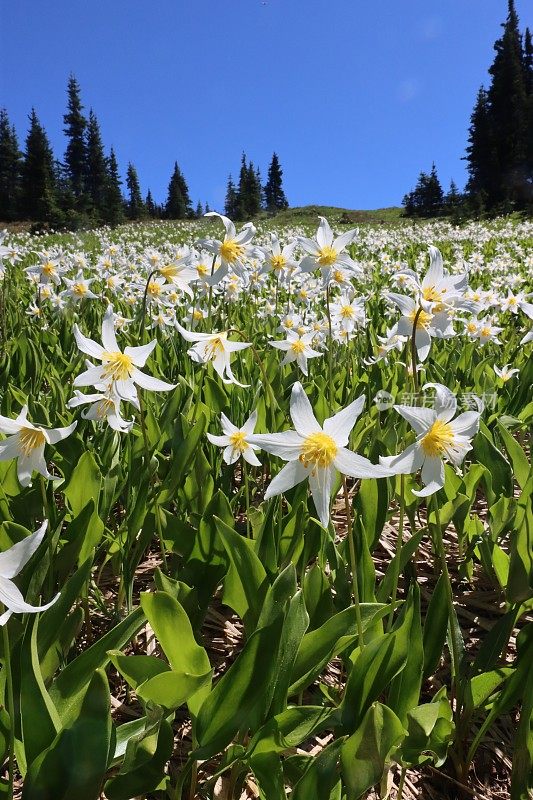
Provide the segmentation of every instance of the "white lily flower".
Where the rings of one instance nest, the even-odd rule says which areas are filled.
[[[529,332],[525,334],[525,335],[520,342],[520,344],[525,344],[529,342],[533,341],[533,327]]]
[[[89,285],[95,280],[94,278],[88,279],[84,278],[82,271],[80,269],[74,279],[63,278],[68,288],[60,294],[64,297],[76,301],[80,301],[84,299],[96,299],[97,295],[92,292]]]
[[[126,347],[124,352],[120,351],[115,334],[113,308],[110,304],[105,314],[102,324],[102,338],[103,346],[83,335],[75,323],[74,334],[79,349],[90,356],[101,361],[101,366],[93,366],[78,376],[74,381],[74,387],[95,386],[98,390],[102,386],[108,386],[122,399],[136,404],[137,396],[135,385],[151,391],[171,391],[175,386],[141,372],[139,368],[144,366],[148,357],[157,344],[156,340],[138,347]]]
[[[269,344],[275,348],[287,352],[280,366],[284,366],[289,363],[296,361],[298,366],[306,377],[308,374],[307,359],[324,355],[311,347],[311,343],[316,335],[314,331],[304,334],[300,336],[298,332],[293,330],[287,330],[287,339],[283,341],[270,341]]]
[[[205,364],[211,361],[215,370],[225,384],[234,384],[247,389],[249,385],[240,383],[233,374],[230,363],[231,353],[243,350],[252,345],[248,342],[237,342],[228,340],[228,332],[214,332],[210,334],[189,331],[184,328],[176,321],[176,327],[186,341],[195,342],[194,346],[187,351],[189,356],[197,363]]]
[[[67,407],[71,409],[86,404],[91,404],[91,407],[82,412],[82,418],[92,420],[96,422],[102,422],[106,420],[112,429],[121,432],[130,432],[134,424],[133,420],[127,421],[121,416],[120,409],[121,398],[111,392],[107,393],[103,392],[86,395],[74,389],[74,397],[67,402]]]
[[[230,219],[216,212],[206,212],[205,217],[214,216],[220,218],[225,228],[225,236],[223,241],[212,239],[200,240],[198,244],[220,259],[220,265],[213,275],[205,278],[206,282],[211,286],[219,282],[227,275],[230,268],[240,277],[244,277],[246,273],[245,266],[245,259],[254,255],[254,249],[249,246],[256,232],[255,226],[251,223],[246,223],[237,235],[234,223]]]
[[[466,454],[471,448],[471,440],[479,429],[480,412],[467,411],[454,418],[457,408],[456,398],[450,390],[441,384],[428,383],[423,388],[434,388],[436,392],[434,408],[394,405],[394,409],[413,427],[417,436],[415,443],[409,446],[400,454],[390,457],[380,457],[380,463],[390,469],[393,474],[411,474],[421,469],[421,477],[424,488],[413,492],[416,496],[425,497],[436,492],[445,485],[444,460],[448,460],[457,467],[461,464]]]
[[[26,603],[19,589],[11,579],[16,577],[37,550],[43,540],[48,524],[46,520],[37,531],[0,554],[0,601],[6,609],[0,617],[0,626],[4,626],[13,613],[37,613],[51,607],[58,600],[59,594],[50,602],[41,606],[34,606]]]
[[[250,443],[249,438],[253,434],[257,420],[257,409],[251,415],[247,421],[239,428],[228,419],[224,413],[221,413],[221,425],[223,432],[222,436],[214,435],[208,432],[207,437],[211,443],[224,448],[223,455],[223,459],[228,465],[236,462],[240,456],[251,465],[256,466],[262,466],[254,452],[260,448]]]
[[[290,405],[290,413],[295,429],[280,433],[252,435],[250,442],[288,462],[270,484],[265,495],[265,499],[281,494],[308,478],[314,502],[321,524],[326,528],[329,523],[331,490],[336,470],[345,475],[357,478],[382,478],[392,474],[388,468],[373,464],[367,459],[347,449],[350,432],[363,409],[364,397],[360,397],[334,416],[325,420],[322,427],[316,419],[309,400],[301,384],[297,382],[293,386]]]
[[[350,230],[335,238],[327,219],[319,216],[320,221],[315,240],[303,237],[298,237],[298,241],[302,249],[308,254],[300,264],[301,271],[305,273],[321,267],[324,281],[328,285],[332,273],[335,267],[343,268],[350,270],[352,274],[361,272],[359,265],[355,263],[344,249],[353,241],[357,234],[356,229]]]
[[[34,470],[47,479],[54,479],[54,475],[49,474],[44,456],[44,449],[46,444],[54,444],[68,437],[76,429],[77,421],[67,427],[51,429],[33,425],[27,418],[29,406],[25,405],[15,420],[0,415],[0,432],[7,434],[7,438],[0,442],[0,461],[5,461],[17,458],[17,474],[19,482],[23,487],[31,485],[31,477]]]
[[[509,380],[515,375],[519,374],[519,369],[515,368],[509,369],[510,365],[506,363],[501,369],[494,365],[493,367],[494,371],[503,382],[507,382]]]

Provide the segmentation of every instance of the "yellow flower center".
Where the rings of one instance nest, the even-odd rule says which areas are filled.
[[[55,274],[55,265],[51,262],[47,261],[43,266],[42,269],[42,273],[45,275],[50,276]]]
[[[304,352],[305,346],[303,342],[302,342],[301,339],[294,341],[291,346],[292,351],[297,354],[301,354]]]
[[[407,317],[414,323],[415,319],[418,313],[418,317],[416,325],[417,329],[422,328],[427,328],[432,319],[433,315],[426,312],[422,310],[414,309]]]
[[[338,254],[334,248],[330,246],[325,246],[320,248],[318,254],[318,263],[322,266],[330,266],[336,262]]]
[[[104,351],[102,354],[102,360],[105,364],[104,371],[104,377],[113,381],[123,381],[129,378],[132,368],[133,362],[131,357],[120,352],[110,352]]]
[[[24,456],[29,456],[32,451],[42,446],[46,443],[46,439],[44,433],[39,429],[23,427],[19,433],[19,443]]]
[[[159,268],[159,273],[166,278],[171,278],[178,274],[178,268],[174,265],[167,265]]]
[[[284,256],[280,254],[281,255],[273,255],[271,259],[272,270],[280,270],[286,265],[287,261]]]
[[[332,437],[323,432],[317,432],[306,437],[301,447],[301,452],[299,458],[300,462],[306,467],[312,465],[315,467],[325,468],[330,466],[333,462],[338,450],[338,446]]]
[[[161,294],[162,287],[161,286],[157,281],[150,281],[147,288],[147,293],[152,296],[157,296]]]
[[[78,282],[73,285],[73,292],[77,295],[81,296],[85,295],[87,291],[87,287],[84,283]]]
[[[426,456],[433,457],[439,456],[447,449],[445,448],[454,442],[454,433],[449,424],[437,418],[421,441],[421,446]]]
[[[114,405],[113,401],[108,398],[103,398],[98,402],[96,414],[98,419],[102,420],[106,418],[109,411],[113,409]]]
[[[430,286],[423,289],[422,295],[424,299],[428,302],[441,302],[443,298],[442,295],[443,293],[437,290],[435,286]]]
[[[467,325],[467,331],[470,333],[476,333],[477,329],[477,324],[474,322],[469,322]]]
[[[194,320],[201,320],[203,319],[203,315],[201,310],[197,309],[196,308],[193,312],[192,316]]]
[[[201,263],[197,265],[197,271],[201,277],[208,273],[208,267],[204,264]]]
[[[480,332],[482,337],[486,337],[486,338],[490,337],[491,333],[491,329],[488,327],[483,327]]]
[[[348,305],[345,305],[341,307],[340,311],[341,317],[346,318],[353,318],[354,314],[354,310],[352,306]]]
[[[206,348],[206,357],[211,360],[214,360],[217,354],[224,351],[224,346],[223,341],[221,337],[216,337],[208,341]]]
[[[517,304],[517,299],[514,297],[510,297],[508,301],[510,307],[511,306],[516,306]]]
[[[284,323],[284,326],[289,329],[292,329],[294,326],[294,322],[290,319],[286,319]]]
[[[244,247],[236,242],[233,238],[222,242],[220,249],[220,254],[223,260],[231,264],[236,261],[244,255]]]
[[[249,446],[245,440],[246,433],[242,431],[238,431],[231,434],[229,438],[233,448],[235,450],[242,454]]]

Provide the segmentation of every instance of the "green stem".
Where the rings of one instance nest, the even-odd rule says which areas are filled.
[[[139,390],[138,396],[139,400],[139,412],[140,422],[144,446],[145,460],[145,469],[149,471],[150,465],[150,454],[147,433],[143,398],[142,394],[142,390]]]
[[[400,514],[396,547],[394,559],[393,588],[391,598],[391,608],[388,620],[387,628],[387,632],[391,630],[394,614],[399,578],[401,559],[401,552],[403,540],[403,536],[405,509],[404,486],[405,488],[405,477],[402,473],[400,477]]]
[[[251,538],[251,531],[249,514],[250,510],[250,496],[249,483],[248,468],[246,462],[244,458],[242,458],[242,467],[244,479],[245,491],[246,517],[246,528],[247,538]]]
[[[413,321],[413,328],[411,338],[411,360],[412,376],[414,392],[418,394],[419,388],[417,369],[417,362],[416,333],[419,318],[423,310],[421,306],[420,306],[417,311]]]
[[[150,282],[157,270],[154,270],[149,273],[147,281],[144,290],[141,311],[140,323],[139,332],[139,339],[142,345],[144,337],[144,326],[145,322],[146,312],[147,295]]]
[[[329,405],[329,415],[333,413],[334,398],[333,375],[333,354],[332,350],[333,346],[332,327],[332,323],[330,309],[330,291],[329,284],[326,288],[326,311],[328,322],[328,383],[329,391],[328,395]]]
[[[406,771],[407,771],[405,767],[402,767],[400,776],[400,780],[397,793],[397,799],[395,800],[402,800],[403,795],[404,783],[405,783]]]
[[[7,712],[10,720],[8,764],[8,783],[7,800],[13,800],[14,772],[14,754],[15,732],[14,696],[13,687],[13,683],[10,654],[10,645],[7,621],[2,627],[4,655],[4,665],[6,672]],[[0,603],[0,612],[4,613],[5,610],[4,605]]]
[[[359,646],[362,652],[364,648],[362,619],[360,605],[357,569],[354,536],[354,528],[351,518],[351,507],[346,478],[344,475],[343,480],[343,486],[346,512],[347,530],[352,578],[352,584],[357,625]]]
[[[157,501],[154,506],[155,517],[156,521],[156,526],[159,540],[160,544],[161,554],[164,566],[165,572],[169,573],[168,572],[168,565],[163,538],[162,528],[161,521],[161,515],[162,511]]]

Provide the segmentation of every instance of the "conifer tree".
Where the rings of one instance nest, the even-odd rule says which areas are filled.
[[[224,214],[232,220],[237,218],[239,213],[239,199],[237,190],[230,174],[228,178],[224,209]]]
[[[248,216],[249,196],[249,183],[248,170],[245,153],[243,152],[241,156],[241,162],[237,192],[237,199],[235,219],[242,220]]]
[[[106,198],[104,210],[104,221],[111,226],[115,226],[124,221],[124,201],[121,190],[121,183],[116,156],[112,147],[107,162]]]
[[[204,214],[205,214],[209,213],[211,209],[210,208],[209,204],[206,200],[204,207]]]
[[[47,136],[37,117],[36,113],[33,108],[29,117],[30,125],[26,140],[21,185],[21,217],[28,219],[41,221],[54,222],[58,217],[58,210],[54,173],[54,160],[52,150]]]
[[[85,133],[87,125],[87,121],[82,113],[83,109],[81,102],[79,85],[75,77],[71,74],[69,78],[67,90],[67,112],[63,118],[65,126],[64,132],[68,139],[65,155],[65,162],[72,191],[79,205],[85,190],[86,164],[86,148]]]
[[[201,201],[198,201],[195,212],[195,217],[198,219],[202,217],[204,212],[203,207]]]
[[[142,198],[137,172],[133,164],[129,161],[126,176],[126,184],[128,192],[127,211],[128,218],[132,220],[140,219],[144,215],[145,210]]]
[[[184,219],[192,216],[192,208],[187,185],[185,180],[178,166],[177,162],[175,162],[173,172],[169,183],[166,203],[165,204],[165,214],[168,219]]]
[[[156,205],[155,205],[150,188],[148,190],[145,201],[145,205],[147,213],[150,218],[155,218],[157,215]]]
[[[10,126],[8,115],[6,109],[0,109],[0,220],[7,221],[16,220],[19,209],[20,193],[21,154],[19,149],[18,140],[14,127]]]
[[[87,192],[90,198],[93,211],[100,217],[104,215],[106,200],[106,191],[108,178],[106,161],[104,151],[98,120],[92,110],[90,110],[87,129],[86,150],[86,176],[85,183]]]
[[[475,106],[471,116],[466,159],[468,163],[469,178],[467,183],[466,190],[475,209],[479,212],[494,205],[497,197],[498,174],[495,134],[493,126],[487,91],[482,86],[478,92]]]
[[[406,216],[431,217],[435,217],[442,213],[444,204],[444,194],[437,173],[434,162],[429,174],[422,171],[419,176],[417,184],[414,190],[406,195],[403,200],[404,212]]]
[[[267,181],[264,188],[264,198],[266,210],[272,213],[282,210],[288,207],[288,203],[282,185],[282,178],[283,172],[281,168],[277,154],[274,151],[268,171]]]

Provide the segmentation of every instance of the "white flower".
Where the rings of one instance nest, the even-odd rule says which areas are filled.
[[[102,338],[103,346],[83,335],[75,323],[74,334],[79,349],[90,356],[101,361],[101,366],[93,366],[77,377],[74,381],[74,387],[93,386],[99,389],[102,385],[108,387],[122,399],[137,404],[137,395],[135,384],[142,388],[153,391],[168,391],[176,387],[175,386],[141,372],[139,368],[144,366],[148,357],[158,343],[154,340],[148,344],[136,347],[126,347],[124,353],[120,351],[115,335],[113,307],[109,306],[104,317],[102,325]]]
[[[82,412],[82,418],[92,420],[96,422],[102,422],[106,420],[112,429],[121,432],[130,432],[133,426],[133,420],[128,422],[121,416],[120,409],[121,398],[111,392],[107,393],[102,392],[98,393],[85,395],[77,390],[74,390],[74,397],[69,400],[67,404],[67,408],[74,408],[88,403],[92,406]]]
[[[502,381],[506,382],[512,378],[514,374],[515,375],[519,373],[519,369],[515,368],[509,369],[510,364],[505,364],[501,369],[494,365],[493,367],[495,372],[499,377]]]
[[[188,350],[188,355],[197,363],[205,364],[211,361],[215,370],[225,384],[235,384],[243,388],[249,387],[237,381],[231,369],[230,362],[231,353],[245,349],[252,344],[248,342],[236,342],[228,340],[228,332],[194,333],[186,330],[176,321],[176,327],[186,341],[195,342],[194,346]]]
[[[424,389],[434,388],[436,392],[434,408],[395,405],[394,409],[411,424],[417,436],[415,443],[407,447],[401,454],[390,457],[380,457],[380,463],[389,468],[393,474],[408,474],[416,472],[421,468],[421,477],[424,489],[412,492],[419,497],[429,496],[443,487],[445,476],[443,458],[457,466],[461,464],[466,454],[471,448],[471,439],[478,432],[480,412],[468,411],[461,414],[454,420],[457,407],[456,399],[452,392],[441,384],[425,384]]]
[[[302,249],[308,254],[299,265],[302,272],[309,272],[319,267],[321,268],[324,282],[328,284],[335,266],[350,270],[353,274],[361,271],[359,267],[344,250],[352,242],[357,234],[355,229],[350,230],[335,238],[327,220],[323,217],[319,217],[320,221],[315,240],[303,237],[298,237],[298,241]]]
[[[33,471],[38,472],[49,480],[55,478],[48,471],[44,455],[45,444],[55,444],[69,436],[76,429],[77,421],[65,428],[48,429],[34,425],[27,419],[28,409],[26,404],[15,420],[0,416],[0,432],[7,434],[7,438],[0,442],[0,461],[6,461],[17,457],[17,475],[21,486],[25,487],[31,485],[31,478]]]
[[[78,301],[85,299],[94,299],[98,296],[90,290],[90,284],[93,282],[94,278],[88,279],[84,278],[81,270],[80,269],[74,279],[63,278],[68,288],[61,293],[63,297]]]
[[[325,420],[323,427],[319,424],[301,384],[297,382],[293,386],[290,405],[290,413],[295,429],[280,433],[252,435],[248,441],[288,462],[272,481],[265,495],[265,499],[285,492],[308,478],[314,502],[321,524],[326,528],[329,522],[330,494],[336,470],[345,475],[357,478],[372,478],[385,477],[392,474],[387,468],[373,464],[367,459],[347,449],[350,433],[364,405],[364,398],[360,397],[334,416]]]
[[[50,602],[41,606],[33,606],[26,603],[20,591],[11,579],[17,576],[39,547],[44,537],[48,522],[46,520],[37,531],[0,554],[0,602],[5,606],[6,610],[0,617],[0,626],[4,626],[13,613],[37,613],[51,607],[58,600],[59,594]]]
[[[223,241],[212,239],[201,240],[199,244],[220,259],[220,265],[213,275],[205,278],[208,285],[213,285],[221,281],[227,274],[230,268],[240,277],[245,277],[245,259],[254,255],[254,249],[249,246],[256,232],[255,226],[251,223],[246,223],[237,235],[234,223],[230,219],[216,212],[208,212],[204,216],[214,216],[220,218],[225,228],[225,236]]]
[[[296,361],[300,369],[304,375],[308,376],[307,359],[323,355],[310,346],[316,335],[314,331],[300,336],[297,331],[289,330],[285,341],[271,341],[270,345],[278,349],[286,351],[286,354],[281,364],[283,366],[294,361]]]
[[[220,436],[214,435],[207,433],[207,437],[211,443],[224,448],[223,459],[227,464],[231,464],[237,461],[241,454],[245,461],[254,466],[261,466],[261,463],[256,456],[254,451],[260,448],[250,443],[249,438],[253,433],[257,420],[257,411],[254,411],[247,421],[244,423],[240,429],[229,420],[224,413],[221,413],[221,424],[224,435]]]

